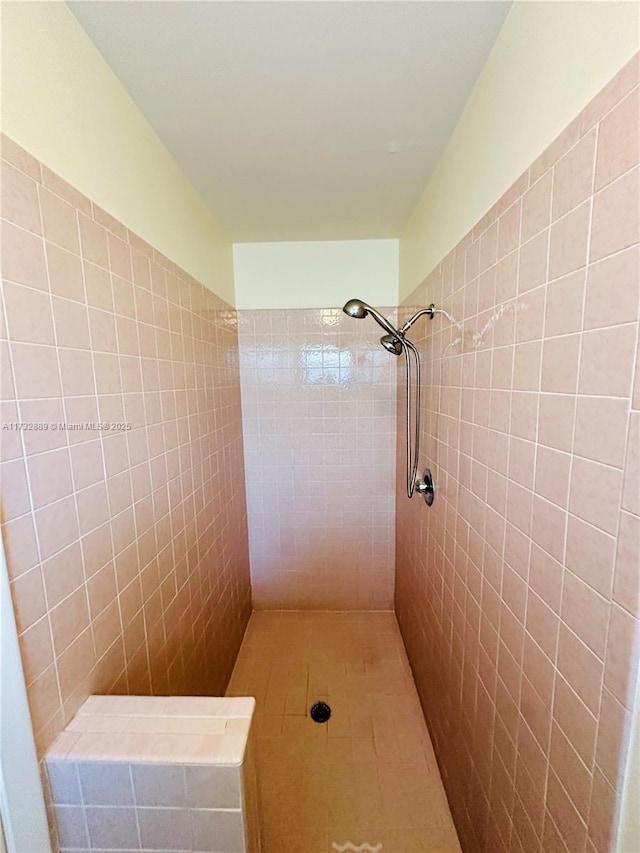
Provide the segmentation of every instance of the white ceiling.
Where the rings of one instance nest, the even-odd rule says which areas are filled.
[[[418,199],[452,131],[510,7],[510,3],[491,0],[432,2],[337,2],[326,0],[287,2],[198,2],[193,0],[138,2],[80,2],[68,5],[165,144],[198,189],[222,227],[234,241],[367,239],[397,236]]]

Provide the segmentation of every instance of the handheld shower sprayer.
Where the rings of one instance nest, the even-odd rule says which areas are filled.
[[[433,500],[433,485],[417,482],[417,474],[419,455],[421,412],[421,384],[420,357],[418,351],[412,342],[406,338],[406,333],[416,320],[423,316],[429,316],[432,320],[436,310],[433,302],[429,307],[418,312],[405,323],[401,329],[397,329],[381,314],[375,309],[359,299],[350,299],[343,307],[343,311],[350,317],[361,319],[369,315],[385,330],[386,334],[381,337],[380,342],[387,351],[397,356],[404,352],[406,363],[406,423],[407,445],[407,497],[412,498],[415,489],[424,494],[429,503]],[[412,358],[415,365],[415,414],[412,418]]]
[[[343,307],[343,311],[352,318],[361,319],[369,315],[392,337],[397,337],[399,333],[397,329],[381,314],[377,310],[361,300],[357,299],[350,299]]]

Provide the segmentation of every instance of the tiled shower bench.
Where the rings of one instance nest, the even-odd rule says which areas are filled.
[[[257,791],[250,737],[254,698],[91,696],[46,754],[46,765],[61,851],[164,851],[192,853],[260,853]]]

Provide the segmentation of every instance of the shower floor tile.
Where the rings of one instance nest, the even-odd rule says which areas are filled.
[[[331,853],[365,844],[378,853],[457,853],[460,848],[395,616],[391,613],[371,612],[350,613],[258,611],[252,615],[227,694],[256,696],[256,750],[261,809],[263,853]],[[318,701],[329,703],[332,713],[327,724],[314,723],[308,711]]]

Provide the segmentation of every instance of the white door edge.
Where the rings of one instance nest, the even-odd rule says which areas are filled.
[[[52,853],[42,786],[27,697],[3,544],[0,539],[0,623],[1,637],[0,690],[0,806],[3,829],[8,853]]]

